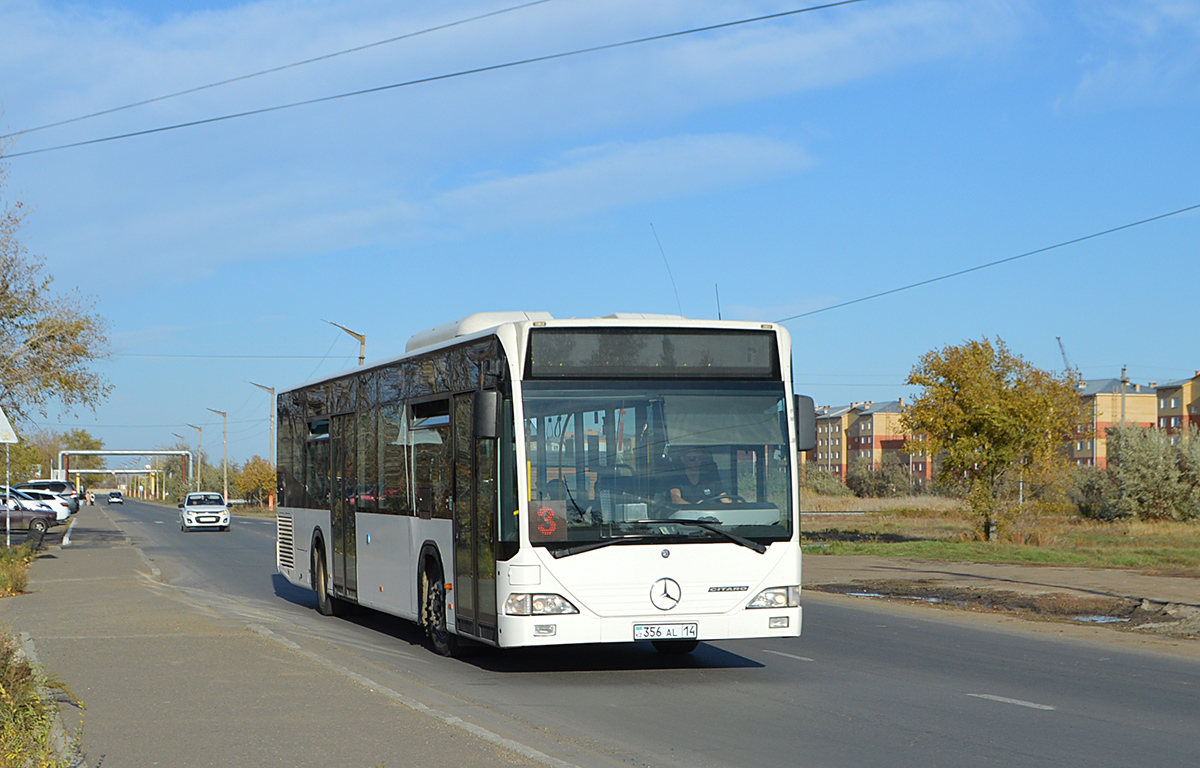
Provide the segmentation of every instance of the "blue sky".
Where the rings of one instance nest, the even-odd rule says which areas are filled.
[[[716,317],[718,288],[724,318],[780,320],[1200,203],[1200,3],[1187,0],[870,0],[778,20],[441,81],[247,118],[9,159],[8,193],[33,207],[24,237],[64,290],[77,286],[109,321],[114,357],[97,365],[115,389],[99,410],[45,419],[54,430],[83,426],[121,450],[166,445],[199,423],[210,457],[221,421],[205,408],[228,411],[231,458],[268,453],[268,396],[247,381],[282,388],[354,365],[359,345],[323,318],[366,334],[368,359],[396,355],[413,332],[478,311],[522,308],[567,317],[638,311]],[[1195,337],[1200,213],[1193,212],[900,293],[786,322],[795,340],[797,388],[827,405],[912,395],[902,381],[922,353],[967,339],[998,336],[1036,365],[1060,370],[1059,336],[1082,375],[1162,382],[1191,376],[1200,364]],[[519,0],[448,3],[325,0],[240,2],[68,2],[0,0],[0,133],[6,134],[519,5]],[[21,152],[803,7],[778,0],[552,0],[503,15],[198,93],[14,138],[6,151]]]

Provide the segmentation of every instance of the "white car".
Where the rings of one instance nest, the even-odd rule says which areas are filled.
[[[47,490],[32,488],[24,488],[20,491],[28,497],[44,504],[50,508],[56,513],[57,521],[61,523],[69,519],[72,513],[70,502],[57,494]]]
[[[227,504],[220,494],[213,492],[195,492],[187,494],[183,502],[178,505],[180,512],[180,524],[181,530],[186,532],[199,528],[213,528],[223,531],[228,531],[230,524],[230,514]]]

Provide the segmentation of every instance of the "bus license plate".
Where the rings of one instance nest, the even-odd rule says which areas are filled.
[[[696,639],[698,635],[698,625],[694,623],[687,623],[683,624],[634,624],[634,640],[675,639]]]

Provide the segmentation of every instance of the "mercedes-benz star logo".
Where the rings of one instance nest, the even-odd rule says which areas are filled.
[[[682,591],[678,582],[670,578],[661,578],[652,585],[650,597],[654,606],[660,610],[667,611],[677,606],[681,598]]]

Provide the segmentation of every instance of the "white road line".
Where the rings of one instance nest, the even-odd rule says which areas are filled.
[[[1056,710],[1056,707],[1049,705],[1039,704],[1027,701],[994,695],[986,694],[969,693],[968,696],[983,699],[1035,709],[1037,710],[1050,711]]]
[[[76,519],[72,519],[71,523],[69,525],[61,543],[62,546],[67,546],[70,544],[71,536],[74,527],[77,521]]]
[[[765,653],[768,653],[781,656],[792,659],[807,662],[815,662],[815,660],[811,658],[800,656],[778,651],[770,650],[764,650]]]
[[[154,520],[156,521],[152,521],[156,524],[162,525],[165,524],[164,521],[160,520]]]

